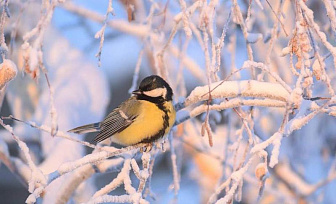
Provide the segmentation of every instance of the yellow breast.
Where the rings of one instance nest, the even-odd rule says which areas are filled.
[[[169,112],[168,111],[169,121],[169,126],[166,130],[165,134],[167,134],[170,130],[173,125],[174,125],[176,117],[176,113],[173,105],[172,102],[166,102],[164,105]]]
[[[122,145],[127,146],[133,145],[139,143],[143,141],[149,141],[156,135],[164,128],[165,116],[167,113],[168,117],[168,125],[164,131],[164,134],[167,134],[173,125],[175,121],[175,111],[171,102],[165,102],[163,105],[165,111],[159,109],[157,105],[153,103],[143,100],[141,100],[139,110],[141,110],[135,120],[131,125],[121,132],[116,134],[111,138],[112,142]]]

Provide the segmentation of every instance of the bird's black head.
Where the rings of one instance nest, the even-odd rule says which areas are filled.
[[[133,94],[137,95],[138,100],[139,99],[148,100],[154,102],[172,101],[173,92],[171,88],[167,82],[163,79],[160,77],[156,75],[152,75],[143,79],[140,84],[138,90],[133,91]]]

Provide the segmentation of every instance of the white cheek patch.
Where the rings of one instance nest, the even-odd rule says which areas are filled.
[[[160,96],[165,97],[167,92],[168,91],[164,88],[157,88],[155,89],[154,89],[150,91],[144,91],[143,94],[144,94],[151,97],[158,97]]]

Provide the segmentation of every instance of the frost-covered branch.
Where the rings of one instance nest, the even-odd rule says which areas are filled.
[[[336,173],[331,174],[326,178],[319,182],[314,184],[311,184],[307,182],[297,174],[294,171],[288,164],[280,163],[282,164],[277,165],[274,170],[278,177],[287,185],[299,194],[300,196],[304,196],[304,197],[308,196],[312,194],[325,185],[332,181],[336,179]]]
[[[28,146],[15,135],[12,128],[8,125],[5,125],[1,119],[0,120],[0,125],[4,127],[6,130],[10,132],[13,137],[14,141],[15,140],[22,151],[26,159],[31,172],[31,175],[28,184],[28,189],[30,193],[33,193],[27,198],[26,202],[29,203],[34,203],[39,196],[42,191],[41,187],[37,187],[41,185],[43,185],[42,186],[46,184],[47,181],[41,170],[36,166],[32,159],[30,155]]]
[[[108,19],[109,14],[114,15],[112,5],[112,0],[109,0],[106,13],[104,22],[102,28],[95,34],[95,38],[100,38],[100,42],[98,54],[97,52],[96,56],[98,59],[98,66],[101,66],[101,55],[104,42],[105,36],[105,31]]]
[[[250,166],[255,157],[253,157],[248,160],[248,161],[243,167],[236,171],[231,174],[229,178],[216,189],[214,194],[210,196],[208,203],[226,203],[233,199],[233,197],[236,192],[238,187],[243,184],[241,182],[243,178],[243,176]],[[218,200],[217,201],[217,196],[222,192],[220,191],[224,190],[227,186],[228,188],[231,183],[231,186],[224,197]]]
[[[322,31],[321,31],[320,27],[314,20],[314,18],[313,11],[307,7],[306,3],[302,0],[298,0],[299,4],[302,9],[307,17],[309,25],[312,27],[316,34],[324,45],[330,52],[332,55],[334,59],[334,67],[336,67],[336,47],[333,46],[328,40],[326,34]],[[331,18],[334,18],[334,16],[331,16]]]
[[[0,67],[0,93],[9,109],[3,111],[1,119],[15,119],[13,126],[7,126],[1,121],[3,137],[0,141],[0,161],[27,186],[31,194],[25,202],[90,203],[148,203],[152,202],[165,203],[169,199],[190,200],[201,203],[225,203],[240,202],[265,203],[271,200],[276,203],[301,200],[310,203],[325,202],[336,203],[333,192],[335,184],[334,118],[336,114],[335,89],[336,51],[334,43],[336,35],[335,2],[330,0],[314,1],[299,0],[291,1],[237,1],[200,0],[192,1],[116,1],[108,0],[106,4],[76,3],[54,0],[32,1],[6,0],[1,2],[0,37],[0,51],[3,61]],[[130,92],[137,88],[140,78],[152,74],[161,75],[172,87],[176,104],[176,120],[169,137],[169,143],[164,139],[154,144],[151,150],[139,145],[119,149],[109,146],[109,139],[97,145],[85,141],[84,137],[66,133],[65,130],[81,125],[102,121],[106,107],[111,107],[125,100],[120,87],[130,83],[125,73],[134,73]],[[104,69],[98,69],[87,60],[93,58],[92,47],[84,45],[89,41],[97,45],[98,64],[102,64]],[[101,174],[97,181],[102,188],[96,189],[95,174]],[[108,58],[101,58],[103,48],[105,53],[111,53]],[[13,145],[13,138],[18,145],[17,151],[12,151]],[[27,74],[14,78],[20,71]],[[68,12],[57,11],[58,6]],[[10,53],[6,43],[10,40]],[[111,34],[106,33],[107,29],[113,29]],[[89,32],[88,36],[77,30]],[[62,40],[54,36],[66,36]],[[119,60],[119,56],[125,56],[125,60]],[[88,66],[96,72],[88,72]],[[18,120],[28,125],[17,124]],[[111,171],[116,177],[109,177]],[[113,100],[112,106],[106,102]],[[166,156],[165,148],[170,148]],[[39,77],[41,71],[45,78]],[[207,133],[209,138],[201,137]],[[110,14],[116,14],[111,20]],[[60,19],[70,19],[65,22]]]
[[[232,81],[216,82],[211,84],[210,87],[211,91],[211,95],[213,99],[220,98],[243,97],[250,97],[265,98],[272,99],[285,102],[288,100],[289,95],[286,89],[283,88],[280,84],[264,82],[261,82],[253,80],[247,80],[243,81]],[[195,88],[186,99],[184,105],[188,106],[201,101],[207,100],[207,94],[209,86],[201,86]]]
[[[177,157],[175,151],[174,143],[172,134],[170,132],[169,139],[168,137],[169,141],[171,154],[171,159],[173,171],[173,176],[174,194],[175,198],[177,198],[179,190],[180,190],[180,175],[178,171],[177,161]]]

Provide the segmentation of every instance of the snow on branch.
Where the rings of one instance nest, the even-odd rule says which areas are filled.
[[[289,94],[286,89],[284,89],[282,85],[275,83],[263,82],[252,80],[244,80],[240,81],[223,81],[217,82],[210,84],[211,96],[213,99],[220,98],[245,97],[250,97],[265,98],[272,99],[285,102],[288,100]],[[204,86],[196,87],[190,94],[186,99],[184,103],[185,106],[189,106],[195,103],[209,99],[208,98],[209,86]]]
[[[13,137],[14,141],[15,140],[22,151],[26,159],[31,172],[31,175],[28,184],[28,191],[32,194],[27,198],[26,202],[29,203],[35,203],[37,198],[39,197],[42,192],[43,188],[44,187],[37,187],[41,185],[43,185],[42,186],[46,184],[47,181],[46,178],[42,172],[34,163],[30,155],[28,146],[15,135],[12,128],[8,125],[5,125],[1,119],[0,120],[0,125],[4,127],[6,130],[10,132]]]
[[[284,181],[287,185],[297,191],[299,195],[304,196],[308,196],[312,194],[318,190],[320,188],[327,184],[331,181],[336,179],[336,171],[332,174],[331,174],[326,178],[317,183],[313,184],[308,183],[298,175],[294,172],[288,164],[282,163],[278,165],[277,165],[274,170],[278,177]]]
[[[98,59],[98,65],[100,68],[101,64],[101,55],[104,41],[105,37],[105,31],[108,19],[109,14],[114,15],[112,5],[112,0],[109,0],[106,13],[104,22],[102,28],[95,34],[95,38],[100,38],[100,42],[98,54],[97,52],[96,56]]]
[[[142,162],[143,168],[141,171],[137,163],[134,159],[130,157],[126,158],[123,164],[123,167],[115,179],[114,179],[108,184],[95,193],[92,198],[88,203],[98,203],[103,202],[122,203],[128,202],[137,203],[149,203],[142,196],[143,191],[148,177],[149,177],[149,171],[148,173],[149,164],[151,157],[150,153],[144,152],[142,156]],[[107,194],[123,184],[124,188],[127,194],[120,196],[108,196]],[[132,169],[137,177],[140,181],[139,186],[137,191],[132,185],[132,182],[130,177],[130,173]]]
[[[298,1],[301,8],[305,13],[306,18],[307,17],[309,25],[312,27],[316,34],[327,49],[329,50],[333,57],[334,61],[334,65],[336,68],[336,47],[335,47],[328,41],[327,36],[323,31],[321,31],[320,27],[314,20],[314,15],[312,10],[308,8],[306,4],[303,0],[300,0]],[[331,18],[336,18],[333,16],[331,16]]]
[[[325,0],[312,2],[304,0],[288,1],[220,1],[216,0],[202,1],[120,1],[118,7],[112,8],[112,0],[107,1],[100,14],[91,8],[60,0],[43,0],[41,5],[34,2],[4,1],[0,23],[0,53],[3,59],[0,69],[0,88],[3,92],[6,86],[18,73],[16,65],[38,82],[41,70],[45,77],[48,87],[27,83],[25,76],[12,81],[7,100],[12,115],[22,118],[32,118],[26,122],[10,116],[0,118],[15,120],[15,134],[12,127],[0,122],[7,134],[4,140],[0,140],[0,160],[15,174],[25,182],[30,193],[26,203],[47,202],[66,203],[150,203],[156,190],[151,185],[167,191],[168,196],[158,196],[156,202],[167,202],[169,198],[185,200],[196,197],[186,188],[197,189],[200,203],[264,202],[272,199],[278,203],[286,200],[310,202],[335,202],[333,191],[336,177],[334,147],[334,122],[331,118],[336,116],[335,86],[336,49],[334,43],[336,30],[335,1]],[[95,78],[85,72],[83,68],[87,63],[69,64],[75,71],[70,73],[68,67],[59,72],[53,72],[53,68],[63,67],[62,61],[68,54],[75,57],[89,52],[60,52],[60,46],[51,50],[47,42],[54,40],[47,28],[59,26],[59,18],[54,26],[51,21],[58,12],[53,12],[59,7],[72,13],[77,26],[90,30],[97,30],[89,20],[101,25],[93,37],[100,39],[97,56],[99,65],[104,61],[101,57],[104,44],[108,40],[106,28],[125,34],[119,39],[122,45],[130,40],[136,39],[141,50],[136,61],[130,92],[134,90],[142,73],[149,74],[147,69],[140,70],[142,65],[149,66],[154,74],[158,74],[165,78],[173,88],[177,114],[175,124],[168,136],[169,144],[159,141],[146,153],[143,144],[118,149],[107,145],[108,141],[97,145],[84,141],[83,137],[67,134],[64,130],[84,122],[100,122],[104,112],[108,91],[98,91],[109,86],[103,83],[98,90],[95,83],[111,75],[102,73]],[[96,173],[107,173],[116,171],[115,178],[108,177],[100,189],[95,189],[93,182]],[[19,50],[12,44],[9,54],[5,39],[6,30],[11,30],[11,42],[18,44]],[[8,147],[13,138],[18,145],[19,154],[13,156]],[[48,93],[45,88],[49,89],[49,107],[39,107],[48,100],[39,92]],[[172,168],[154,168],[157,159],[162,164],[166,163]],[[34,121],[47,121],[49,109],[50,125],[37,125]],[[79,76],[93,84],[80,84],[75,79]],[[68,92],[71,83],[81,87],[72,92]],[[164,147],[170,148],[170,156],[162,156]],[[30,110],[25,116],[18,116],[19,110]],[[9,8],[20,7],[19,11],[14,10],[9,19]],[[132,47],[122,54],[128,55],[136,49]],[[69,29],[70,34],[77,37],[76,29]],[[134,14],[135,18],[131,23],[126,18]],[[69,120],[63,121],[65,111],[72,112],[66,116]],[[84,155],[84,146],[93,151]],[[78,98],[74,93],[81,93],[86,97]],[[125,100],[114,95],[112,100]],[[27,10],[31,9],[35,15],[31,17]],[[29,23],[21,22],[27,15]],[[88,94],[87,88],[98,94]],[[28,125],[16,125],[17,120]],[[50,64],[48,52],[52,53],[52,59]],[[99,96],[104,99],[93,103]],[[31,19],[37,19],[35,23],[29,24]],[[119,74],[119,70],[112,70],[113,74]],[[70,142],[71,149],[63,143]],[[118,8],[126,6],[126,12]],[[60,91],[58,83],[65,87]],[[124,84],[112,84],[114,88]],[[208,138],[200,137],[208,132]],[[312,159],[320,165],[312,165]],[[108,18],[115,13],[117,18]],[[27,106],[26,99],[32,100]],[[58,66],[48,66],[56,62]],[[157,179],[156,174],[164,179]],[[7,24],[13,27],[8,29]]]
[[[47,73],[44,63],[43,56],[43,51],[42,51],[44,36],[53,16],[55,8],[62,1],[53,0],[49,2],[44,1],[41,7],[41,17],[38,22],[36,26],[30,31],[23,36],[24,42],[21,47],[24,52],[23,56],[24,62],[24,68],[25,72],[29,74],[33,79],[37,79],[40,73],[39,69],[42,69],[43,73]]]
[[[202,113],[206,112],[208,110],[206,109],[220,111],[222,110],[229,109],[237,107],[246,106],[274,107],[284,108],[286,105],[286,103],[282,101],[275,100],[269,99],[247,99],[235,98],[228,101],[224,101],[218,104],[210,105],[202,104],[194,108],[190,113],[190,117],[195,117]]]
[[[250,166],[252,162],[256,157],[253,157],[248,160],[248,161],[243,167],[236,171],[232,173],[228,179],[224,182],[216,189],[214,194],[210,196],[208,203],[215,203],[219,204],[224,203],[222,204],[227,203],[231,200],[232,200],[239,186],[242,185],[241,181],[243,180],[243,176],[246,172]],[[230,187],[226,194],[223,198],[217,200],[217,197],[221,192],[223,190],[227,187],[229,187],[230,185]]]

